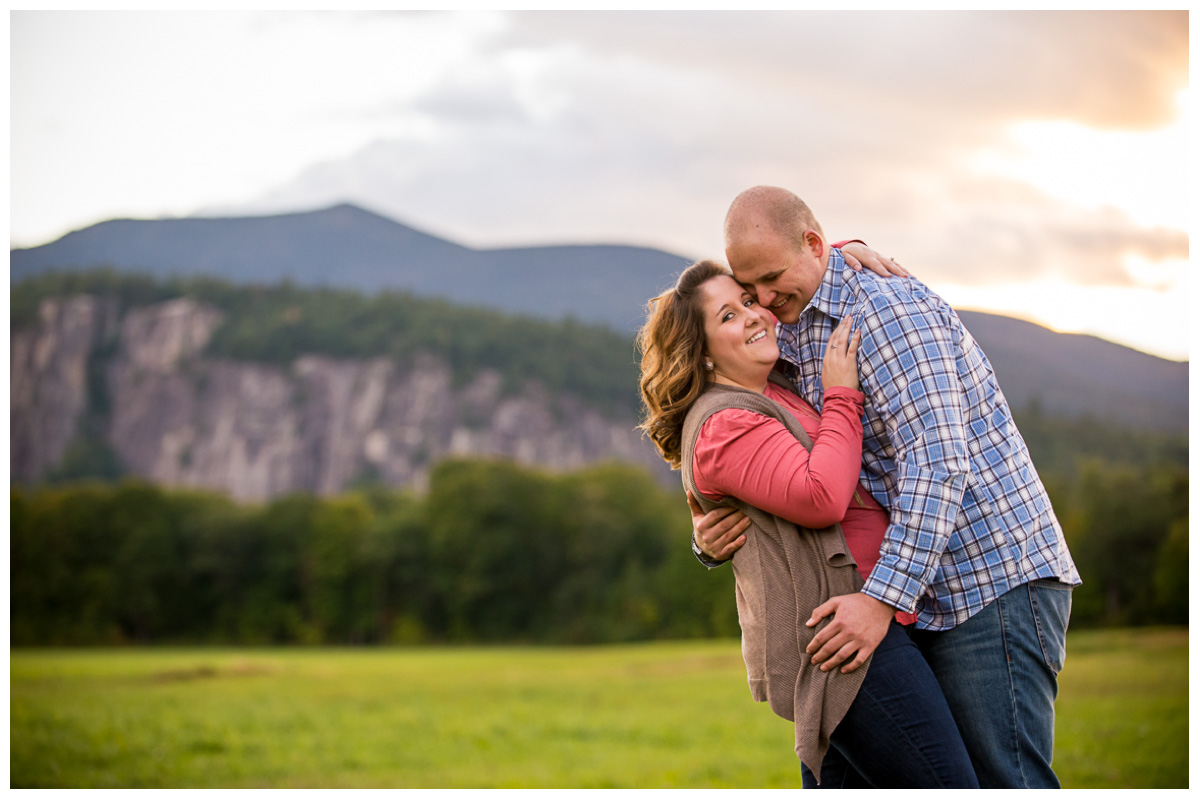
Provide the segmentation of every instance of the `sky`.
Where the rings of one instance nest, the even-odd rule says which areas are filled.
[[[733,196],[756,183],[783,186],[808,201],[830,239],[859,238],[901,263],[957,307],[1017,316],[1063,332],[1089,333],[1170,359],[1189,359],[1189,25],[1187,12],[474,11],[450,12],[12,12],[10,16],[10,246],[31,247],[105,219],[274,213],[352,202],[427,232],[473,247],[576,243],[621,243],[656,247],[692,258],[723,257],[722,220]]]

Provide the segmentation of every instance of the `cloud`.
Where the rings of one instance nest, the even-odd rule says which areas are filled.
[[[474,54],[478,43],[500,24],[495,14],[450,14],[368,15],[343,13],[113,12],[14,12],[12,16],[12,147],[13,235],[29,246],[35,236],[117,215],[185,214],[199,207],[245,201],[289,180],[311,164],[345,157],[379,136],[413,136],[413,100]]]
[[[772,87],[791,95],[825,101],[852,101],[891,112],[913,109],[921,114],[956,117],[981,114],[990,119],[1012,116],[1069,116],[1092,124],[1137,127],[1162,123],[1173,114],[1173,91],[1186,83],[1189,51],[1187,12],[1019,12],[731,12],[559,13],[523,12],[506,31],[511,46],[532,47],[568,41],[598,54],[634,56],[666,65],[730,76],[738,85]]]
[[[652,243],[693,256],[720,255],[719,225],[728,199],[745,186],[764,182],[788,186],[807,198],[835,236],[868,235],[884,247],[916,254],[934,279],[948,274],[967,284],[1069,272],[1082,282],[1129,284],[1125,254],[1187,256],[1185,235],[1140,227],[1114,209],[1076,208],[1035,187],[964,168],[976,152],[1003,146],[1004,122],[1053,113],[1098,124],[1147,125],[1170,112],[1168,91],[1187,55],[1186,14],[981,13],[528,13],[515,14],[483,40],[486,58],[460,63],[410,105],[434,134],[381,138],[345,159],[316,166],[268,197],[268,202],[320,203],[352,198],[405,220],[477,245],[518,244],[547,239]]]

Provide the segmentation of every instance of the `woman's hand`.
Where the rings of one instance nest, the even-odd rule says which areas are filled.
[[[860,387],[857,371],[857,353],[861,338],[860,330],[852,330],[852,318],[848,316],[842,320],[832,334],[827,345],[823,363],[822,382],[825,391],[834,386],[843,386],[856,390]]]
[[[864,267],[883,277],[911,277],[910,273],[902,267],[892,258],[886,258],[874,250],[859,242],[849,242],[840,248],[847,266],[857,271]]]

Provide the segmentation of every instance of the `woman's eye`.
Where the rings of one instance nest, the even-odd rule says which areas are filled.
[[[733,313],[731,312],[727,312],[722,318],[722,322],[728,321],[733,318]]]

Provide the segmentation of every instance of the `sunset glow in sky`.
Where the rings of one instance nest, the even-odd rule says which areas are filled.
[[[1061,331],[1087,332],[1172,359],[1189,358],[1189,45],[1187,12],[17,12],[11,13],[11,246],[33,246],[108,218],[265,213],[353,202],[418,228],[472,246],[612,242],[655,246],[690,257],[723,257],[721,223],[730,199],[745,187],[764,182],[787,187],[809,201],[830,238],[860,237],[901,262],[957,306],[1023,317]]]

